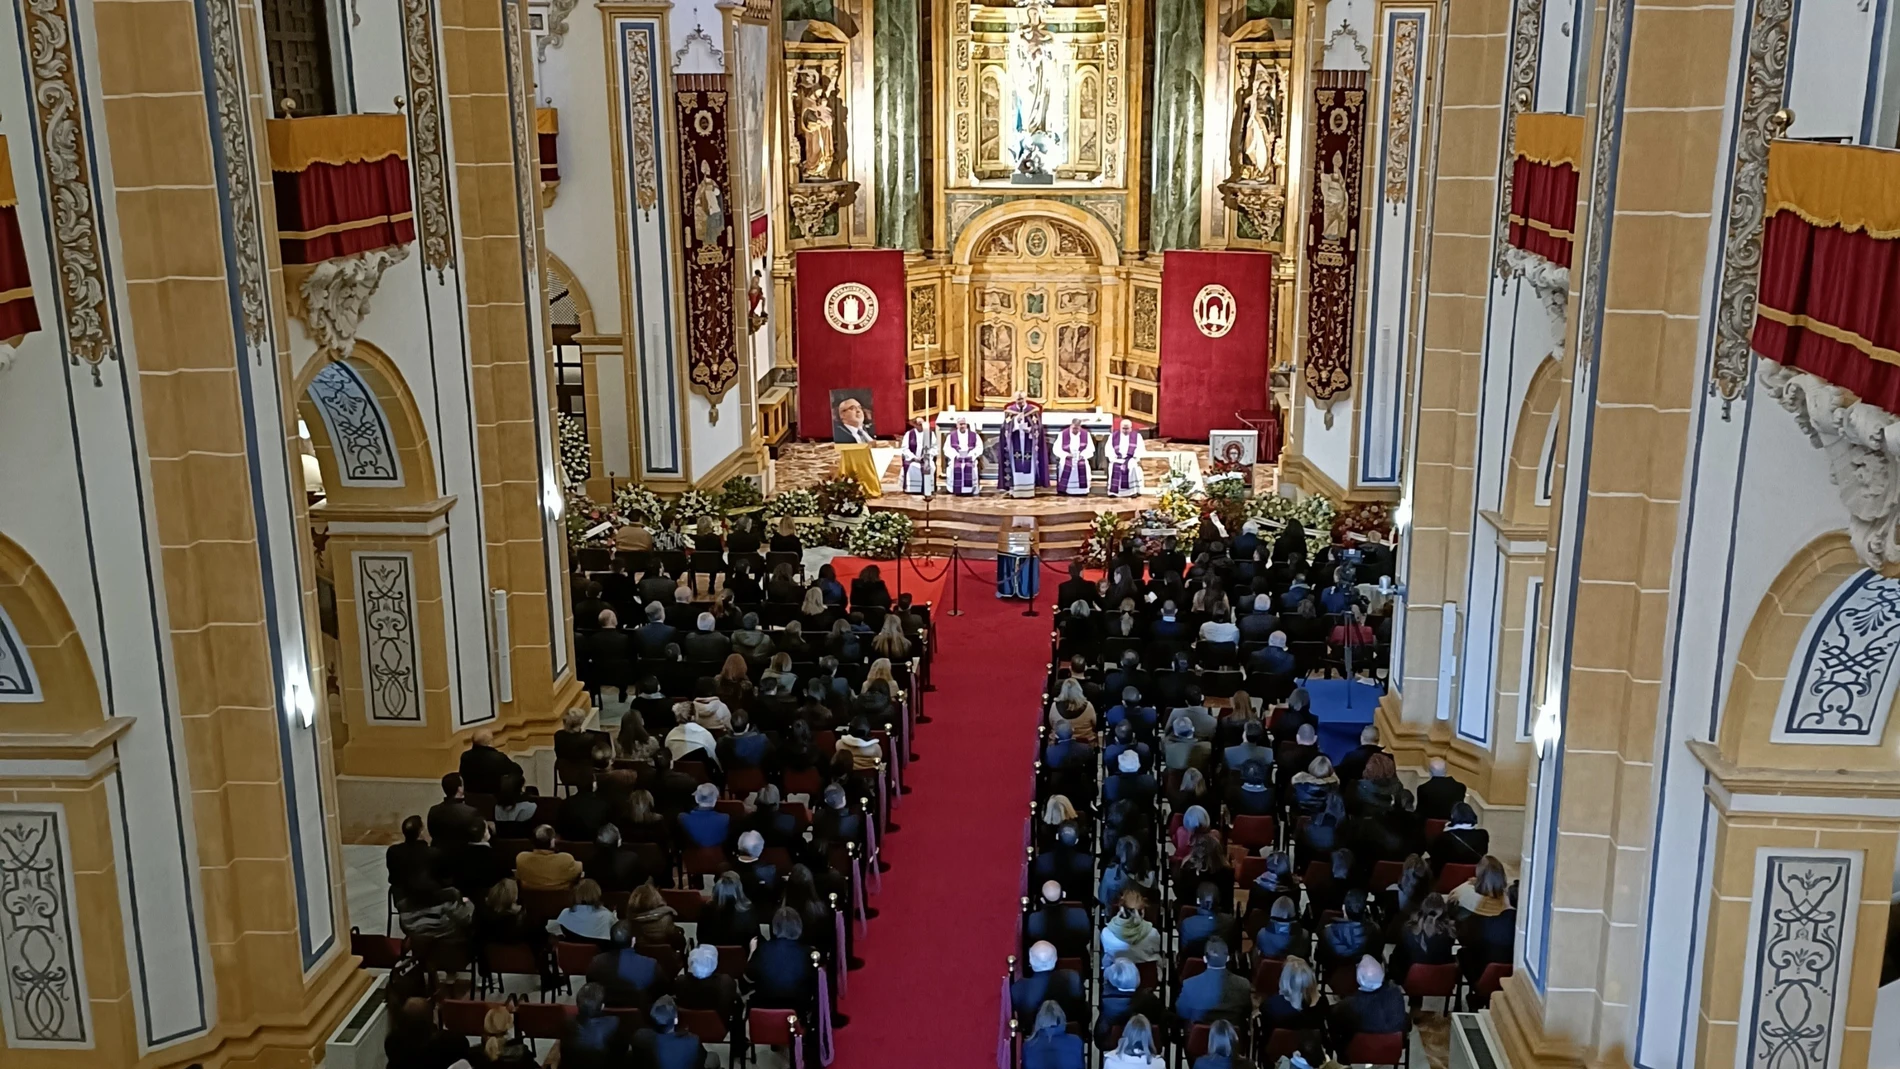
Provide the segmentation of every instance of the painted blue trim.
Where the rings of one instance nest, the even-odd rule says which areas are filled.
[[[670,258],[663,254],[671,246],[664,236],[671,223],[665,165],[656,159],[657,174],[656,193],[658,200],[652,212],[662,230],[662,254],[659,265],[662,296],[660,320],[664,328],[662,343],[666,352],[666,410],[670,415],[673,460],[670,466],[655,465],[652,460],[656,445],[654,420],[645,417],[654,411],[646,358],[649,341],[644,331],[636,333],[635,359],[642,398],[642,428],[646,446],[642,456],[642,467],[647,474],[684,475],[684,455],[676,406],[677,386]],[[632,154],[633,145],[631,71],[627,62],[627,46],[636,33],[648,36],[652,60],[648,74],[656,134],[664,129],[663,94],[658,65],[665,60],[657,19],[625,19],[615,21],[619,51],[616,61],[620,76],[622,143],[629,225],[633,231],[629,244],[632,261],[637,312],[646,312],[647,272],[639,242],[640,226],[635,217],[643,214],[634,202],[635,195]],[[636,316],[643,328],[647,317]],[[657,140],[654,151],[661,151]]]
[[[251,355],[245,329],[230,188],[224,178],[228,164],[218,110],[207,4],[219,0],[196,0],[195,5],[208,134],[218,181],[221,242],[231,320],[234,364],[238,373],[248,477],[257,542],[265,628],[271,654],[271,673],[289,838],[289,852],[296,889],[303,970],[309,971],[336,943],[337,925],[332,907],[329,937],[318,945],[311,936],[312,913],[308,874],[304,857],[295,750],[289,720],[296,713],[288,704],[282,627],[275,574],[276,564],[269,523],[269,501],[262,477],[263,452],[259,446]],[[322,780],[320,771],[312,784],[324,865],[324,888],[332,888]],[[288,449],[278,447],[288,490],[298,484],[290,480]],[[270,377],[282,411],[281,385],[274,374]],[[299,650],[299,656],[308,666],[308,650]],[[275,347],[269,354],[275,370]],[[295,582],[301,599],[301,579]],[[300,573],[300,561],[292,565]]]
[[[1416,228],[1415,207],[1419,182],[1416,145],[1424,84],[1424,64],[1414,63],[1413,106],[1406,141],[1415,147],[1406,176],[1406,195],[1403,202],[1402,264],[1396,344],[1392,359],[1398,369],[1391,406],[1389,447],[1380,458],[1383,473],[1375,475],[1371,467],[1373,430],[1369,418],[1360,427],[1360,484],[1368,486],[1396,486],[1400,479],[1400,440],[1404,410],[1408,315],[1411,292],[1412,237]],[[1385,203],[1380,198],[1375,225],[1373,271],[1367,304],[1368,317],[1365,335],[1367,405],[1364,409],[1370,414],[1372,395],[1378,388],[1378,307],[1384,257],[1379,255],[1387,231]],[[1387,10],[1383,83],[1390,87],[1394,59],[1390,45],[1396,25],[1407,20],[1419,24],[1419,47],[1429,47],[1423,11]],[[1385,173],[1391,148],[1390,121],[1382,123],[1377,176]],[[1384,104],[1390,108],[1390,95]]]
[[[1863,100],[1862,113],[1858,143],[1864,145],[1873,145],[1876,136],[1874,128],[1878,107],[1878,91],[1881,80],[1880,61],[1885,32],[1888,5],[1887,0],[1875,0],[1874,15],[1869,56],[1866,72],[1866,88]]]
[[[1481,544],[1490,543],[1489,539],[1473,538],[1467,558],[1465,601],[1467,627],[1460,648],[1460,691],[1451,722],[1457,737],[1489,748],[1497,713],[1491,687],[1495,679],[1498,632],[1495,615],[1500,611],[1502,578],[1506,570],[1501,562],[1493,578],[1491,624],[1485,632],[1489,678],[1483,681],[1488,714],[1483,718],[1481,734],[1468,733],[1463,727],[1463,684],[1471,659],[1463,656],[1474,632],[1469,626],[1472,592],[1475,588],[1474,564]],[[1489,373],[1491,342],[1491,318],[1498,305],[1487,292],[1478,429],[1478,449],[1474,467],[1474,499],[1470,530],[1481,531],[1485,522],[1480,514],[1484,499],[1477,494],[1491,454],[1484,447],[1484,419],[1489,407],[1489,391],[1481,387]],[[1503,397],[1507,403],[1515,395],[1516,345],[1524,284],[1521,279],[1501,284],[1510,289],[1510,325],[1505,347]],[[1516,430],[1507,406],[1499,446],[1506,457]],[[1498,497],[1503,496],[1505,476],[1499,476]],[[1494,556],[1500,555],[1494,544],[1488,546]]]
[[[140,992],[146,1046],[155,1047],[202,1032],[208,1028],[202,955],[190,872],[195,864],[187,838],[183,804],[179,789],[179,770],[163,625],[158,616],[157,588],[152,572],[152,546],[130,383],[122,353],[117,362],[138,515],[161,718],[165,740],[179,855],[184,876],[182,897],[191,934],[192,972],[198,1007],[198,1023],[164,1037],[151,1035],[149,990],[153,976],[147,965],[137,903],[135,863],[129,846],[132,836],[124,804],[120,807],[122,847],[119,855],[125,866],[135,957],[144,980]],[[80,106],[75,118],[85,130],[89,188],[95,220],[100,221],[99,257],[105,279],[105,312],[116,345],[121,338],[111,260],[112,255],[99,188],[99,171],[91,113],[84,34],[79,30],[77,9],[67,8]],[[104,607],[76,401],[70,367],[65,379],[76,466],[86,533],[89,568],[92,574],[108,715],[116,715],[116,698],[106,634]],[[23,80],[30,64],[23,5],[14,5],[25,97],[33,100],[31,85]],[[54,231],[49,197],[40,197],[44,232],[49,242]],[[36,159],[45,151],[38,122],[29,122]],[[59,332],[63,351],[71,346],[62,321]],[[53,286],[55,306],[63,306],[59,288]],[[49,243],[48,263],[58,263]],[[116,775],[123,803],[123,775]]]

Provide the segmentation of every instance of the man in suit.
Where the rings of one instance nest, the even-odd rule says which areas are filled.
[[[599,883],[603,890],[611,892],[630,892],[651,878],[638,852],[624,847],[618,827],[610,822],[600,827],[594,838],[595,852],[584,864],[585,875]]]
[[[1266,638],[1267,645],[1253,651],[1249,656],[1246,667],[1249,675],[1265,675],[1290,677],[1296,672],[1296,660],[1287,648],[1288,639],[1284,631],[1275,629]]]
[[[566,1033],[560,1042],[558,1062],[562,1069],[618,1069],[627,1063],[628,1037],[621,1032],[619,1018],[605,1011],[606,993],[600,984],[590,983],[583,985],[576,997],[576,1016],[569,1022]]]
[[[796,1010],[800,1015],[812,1015],[817,1005],[816,967],[812,951],[801,943],[804,934],[802,921],[797,911],[782,906],[773,915],[770,926],[771,937],[758,943],[746,972],[754,985],[750,1007]],[[834,1013],[832,1026],[841,1027],[844,1019]]]
[[[1125,685],[1119,692],[1121,699],[1117,705],[1111,707],[1105,712],[1103,722],[1106,727],[1112,728],[1123,720],[1128,720],[1138,732],[1147,733],[1153,731],[1158,721],[1158,712],[1154,707],[1144,704],[1141,693],[1134,685]]]
[[[876,436],[872,414],[858,397],[845,396],[834,407],[833,442],[844,444],[864,444],[874,441]]]
[[[780,847],[797,854],[806,848],[803,823],[799,817],[781,808],[781,793],[779,787],[768,783],[757,792],[754,801],[754,812],[742,822],[743,831],[756,833],[762,837],[765,847]]]
[[[581,635],[578,642],[582,678],[591,692],[597,693],[602,686],[626,687],[635,680],[638,652],[633,637],[619,629],[617,615],[609,608],[599,613],[600,630]]]
[[[1253,760],[1270,766],[1274,758],[1272,750],[1265,745],[1266,734],[1264,726],[1259,721],[1248,721],[1243,730],[1243,741],[1223,750],[1223,764],[1230,769],[1240,769]]]
[[[708,1064],[709,1056],[700,1038],[692,1032],[678,1030],[678,1006],[671,996],[657,999],[647,1012],[651,1027],[643,1028],[635,1033],[630,1043],[630,1052],[636,1065],[653,1069],[704,1069]]]
[[[701,612],[697,618],[695,631],[685,637],[682,643],[682,653],[687,660],[707,664],[720,664],[732,651],[732,644],[728,636],[717,631],[715,618],[710,612]]]
[[[664,607],[672,603],[676,584],[674,578],[668,575],[664,567],[656,566],[645,574],[638,584],[637,591],[641,601],[650,604],[657,602]]]
[[[737,835],[736,854],[733,864],[739,874],[746,897],[760,909],[771,909],[779,903],[784,875],[776,865],[763,861],[762,856],[765,845],[763,837],[758,831],[747,830]]]
[[[573,586],[574,601],[573,610],[576,629],[587,630],[597,625],[600,614],[613,606],[603,598],[603,588],[601,583],[591,580],[582,580]]]
[[[1179,921],[1179,941],[1181,954],[1188,957],[1201,956],[1212,941],[1220,941],[1230,946],[1237,942],[1238,924],[1233,914],[1219,911],[1219,890],[1212,883],[1201,883],[1196,890],[1195,911]]]
[[[1449,774],[1447,761],[1442,757],[1432,757],[1428,764],[1429,778],[1419,784],[1416,792],[1417,812],[1421,819],[1429,820],[1436,819],[1447,820],[1455,806],[1465,801],[1467,787]]]
[[[1056,604],[1065,610],[1078,601],[1088,602],[1093,606],[1097,600],[1098,591],[1095,584],[1083,577],[1083,563],[1079,558],[1071,561],[1068,568],[1068,578],[1059,585]]]
[[[502,780],[509,775],[521,777],[525,783],[525,775],[520,765],[495,748],[493,732],[487,729],[480,729],[473,734],[471,748],[462,754],[459,763],[459,772],[463,781],[465,791],[478,794],[493,795],[500,793]]]
[[[1159,786],[1154,776],[1142,770],[1141,754],[1132,748],[1122,751],[1117,757],[1117,774],[1111,777],[1104,783],[1103,794],[1105,800],[1111,803],[1127,798],[1139,805],[1152,801],[1158,792]]]
[[[1283,743],[1275,748],[1274,760],[1289,778],[1293,775],[1307,770],[1315,756],[1319,756],[1316,728],[1311,724],[1302,724],[1291,742]]]
[[[1355,972],[1358,990],[1334,1006],[1328,1021],[1334,1049],[1344,1051],[1356,1035],[1366,1034],[1404,1033],[1408,1024],[1408,1001],[1402,988],[1388,981],[1383,966],[1370,955],[1359,959]]]
[[[644,610],[645,622],[633,630],[632,634],[640,657],[648,659],[657,659],[663,656],[667,645],[679,640],[679,631],[665,622],[666,608],[664,603],[656,601],[647,604]]]
[[[587,983],[601,985],[605,991],[606,1005],[619,1008],[648,1006],[656,994],[664,992],[672,977],[657,959],[643,954],[634,944],[633,929],[624,920],[613,925],[610,936],[612,948],[596,956],[587,971]]]
[[[603,826],[607,825],[613,815],[613,802],[599,789],[595,775],[578,775],[574,780],[575,792],[564,800],[557,817],[557,831],[562,839],[577,842],[591,842]]]
[[[1057,842],[1038,856],[1033,866],[1033,879],[1045,882],[1053,881],[1061,886],[1062,897],[1073,900],[1084,900],[1093,891],[1094,877],[1094,865],[1091,853],[1079,844],[1079,831],[1072,822],[1066,822],[1058,828]]]
[[[442,856],[436,848],[422,838],[424,823],[420,816],[406,817],[401,826],[403,841],[388,847],[385,854],[389,885],[399,907],[416,892],[433,890],[436,885],[438,872],[442,866]]]
[[[494,885],[511,875],[510,863],[512,859],[501,857],[493,848],[488,824],[484,823],[479,830],[479,837],[474,841],[451,850],[444,857],[442,867],[447,874],[446,879],[471,901],[480,902]]]
[[[1273,613],[1271,595],[1262,593],[1255,596],[1252,603],[1252,611],[1246,613],[1238,619],[1237,624],[1242,642],[1266,642],[1279,625],[1278,617]]]
[[[1211,938],[1206,943],[1204,957],[1206,967],[1204,971],[1183,981],[1175,1007],[1181,1019],[1189,1024],[1225,1020],[1237,1024],[1244,1022],[1252,1007],[1250,980],[1228,970],[1229,952],[1225,939]]]
[[[1342,783],[1358,780],[1362,777],[1368,759],[1374,754],[1385,752],[1379,740],[1379,732],[1376,725],[1367,725],[1362,731],[1359,745],[1335,763],[1335,771]]]
[[[1094,751],[1088,745],[1074,740],[1072,724],[1067,719],[1058,722],[1053,731],[1054,736],[1045,748],[1044,756],[1046,767],[1053,771],[1064,769],[1092,760]]]
[[[1426,855],[1436,873],[1441,873],[1447,864],[1462,864],[1477,865],[1489,852],[1489,832],[1477,826],[1475,810],[1465,801],[1452,806],[1446,827],[1429,845]]]
[[[583,875],[583,865],[569,853],[555,850],[558,838],[554,829],[547,825],[540,825],[533,832],[534,849],[518,854],[515,860],[516,879],[523,890],[562,890],[573,886]]]
[[[1158,1031],[1166,1030],[1173,1017],[1154,989],[1140,989],[1140,968],[1125,956],[1109,963],[1104,974],[1104,984],[1095,1026],[1095,1040],[1099,1049],[1111,1049],[1107,1039],[1115,1027],[1124,1024],[1135,1015],[1145,1016]]]
[[[1031,945],[1027,957],[1030,973],[1011,982],[1010,995],[1012,1009],[1020,1020],[1032,1021],[1045,1000],[1055,1000],[1073,1020],[1086,1019],[1087,1002],[1080,975],[1071,969],[1057,969],[1058,954],[1054,944],[1043,941]]]
[[[1030,942],[1047,942],[1055,947],[1059,956],[1084,957],[1093,937],[1092,923],[1086,907],[1064,903],[1062,885],[1054,880],[1048,880],[1041,885],[1042,905],[1025,919],[1025,939]]]
[[[474,841],[483,819],[474,808],[466,804],[463,777],[458,773],[450,773],[442,777],[441,784],[444,800],[429,809],[427,816],[427,826],[431,842],[439,849],[444,850]]]
[[[686,847],[723,848],[728,841],[730,829],[730,816],[716,809],[720,790],[715,784],[699,784],[694,793],[695,808],[680,815],[678,820]]]

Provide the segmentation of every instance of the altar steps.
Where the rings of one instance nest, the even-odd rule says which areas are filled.
[[[1005,511],[1001,499],[992,499],[986,509],[974,510],[945,507],[940,496],[927,512],[920,500],[879,502],[876,507],[905,513],[915,525],[910,551],[919,555],[948,556],[955,544],[964,559],[988,561],[996,558],[999,535],[1017,510]],[[1069,500],[1044,496],[1015,503],[1023,506],[1020,511],[1035,515],[1040,533],[1044,560],[1063,563],[1078,555],[1092,531],[1098,513],[1114,510],[1128,520],[1137,512],[1134,504],[1096,497],[1097,508],[1078,510],[1067,508]]]

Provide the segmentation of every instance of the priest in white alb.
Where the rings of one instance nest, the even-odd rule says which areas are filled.
[[[1104,443],[1108,470],[1108,492],[1110,496],[1119,497],[1135,496],[1141,492],[1142,478],[1138,459],[1143,441],[1130,419],[1122,418]]]
[[[913,419],[901,441],[902,492],[923,495],[935,494],[936,487],[935,452],[932,432],[925,418],[920,416]]]
[[[979,493],[979,461],[983,448],[981,436],[971,427],[966,417],[959,415],[955,421],[954,428],[945,438],[942,449],[948,461],[948,476],[950,493],[960,496],[973,496]]]
[[[1082,424],[1081,417],[1076,417],[1058,436],[1052,449],[1059,465],[1056,487],[1061,494],[1086,497],[1090,491],[1092,475],[1090,463],[1094,455],[1095,445],[1091,434]]]

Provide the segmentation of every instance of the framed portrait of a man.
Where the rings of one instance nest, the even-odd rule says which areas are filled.
[[[829,397],[833,420],[832,431],[834,444],[870,443],[876,438],[872,390],[863,388],[831,389]]]

